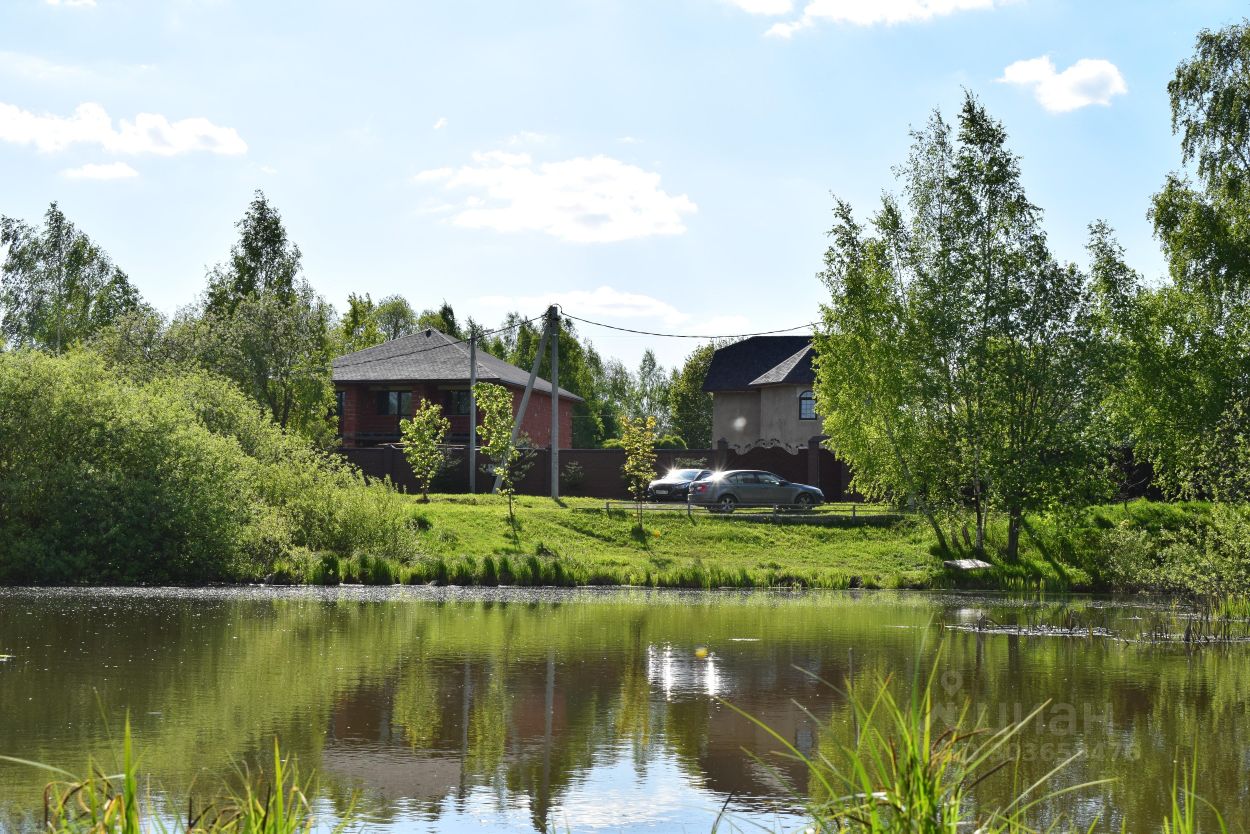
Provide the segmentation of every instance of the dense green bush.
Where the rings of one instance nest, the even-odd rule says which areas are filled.
[[[0,583],[151,583],[257,579],[284,565],[307,562],[311,553],[407,559],[417,556],[416,531],[422,519],[386,484],[367,484],[356,470],[279,429],[229,382],[203,374],[164,376],[141,382],[118,374],[94,353],[77,352],[61,357],[23,351],[0,354]]]
[[[1202,596],[1250,593],[1250,507],[1200,502],[1163,503],[1140,500],[1131,502],[1039,515],[1028,520],[1021,555],[1063,570],[1077,569],[1088,575],[1092,587],[1120,592],[1158,592]],[[991,526],[989,544],[994,545],[1000,538],[998,527]]]

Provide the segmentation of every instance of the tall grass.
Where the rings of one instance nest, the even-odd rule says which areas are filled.
[[[129,720],[124,730],[122,772],[111,776],[89,763],[87,777],[79,777],[58,768],[1,755],[0,759],[49,771],[58,778],[45,787],[42,830],[48,834],[310,834],[318,824],[309,798],[313,793],[310,781],[302,781],[294,758],[283,756],[275,739],[271,774],[257,779],[244,772],[241,789],[222,788],[221,799],[197,809],[190,800],[186,805],[185,816],[175,816],[140,788],[139,764],[133,748]],[[353,819],[350,810],[332,830],[337,833],[347,830]]]
[[[1073,822],[1060,817],[1043,823],[1044,810],[1067,795],[1094,789],[1114,780],[1097,779],[1052,790],[1047,785],[1076,759],[1078,754],[1062,761],[1028,785],[1020,781],[1020,761],[1009,754],[1013,741],[1049,704],[1043,703],[1035,711],[999,730],[969,719],[967,708],[945,727],[933,705],[938,662],[926,676],[916,671],[907,697],[897,697],[892,679],[879,679],[867,699],[861,698],[848,681],[845,691],[820,680],[847,699],[852,726],[841,730],[831,727],[815,752],[804,754],[791,741],[757,718],[728,702],[721,702],[769,735],[780,747],[783,757],[801,762],[810,779],[806,790],[793,790],[810,822],[806,831],[854,834],[1016,834],[1076,832]],[[1211,804],[1197,796],[1196,760],[1173,782],[1171,811],[1160,823],[1161,834],[1195,834],[1199,831],[1227,832],[1222,819]],[[1009,800],[998,804],[979,801],[975,788],[993,778],[1010,779]],[[783,784],[787,783],[778,770],[763,758],[754,758]],[[1203,824],[1199,818],[1214,820],[1214,828]],[[1100,821],[1094,820],[1085,831],[1093,831]]]

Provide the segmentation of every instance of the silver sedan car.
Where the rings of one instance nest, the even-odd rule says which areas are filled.
[[[824,494],[820,489],[809,485],[792,483],[771,472],[755,470],[731,470],[722,472],[714,472],[710,476],[694,482],[690,488],[689,499],[691,503],[704,504],[724,512],[732,512],[737,505],[796,505],[804,507],[811,507],[824,502]]]

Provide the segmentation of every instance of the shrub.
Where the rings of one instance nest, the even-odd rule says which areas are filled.
[[[356,469],[281,430],[228,381],[200,373],[138,381],[113,372],[101,358],[84,350],[57,357],[23,351],[0,354],[0,583],[50,584],[200,582],[261,579],[279,565],[306,564],[309,551],[348,557],[357,552],[403,558],[416,556],[419,516],[388,484],[367,483]]]

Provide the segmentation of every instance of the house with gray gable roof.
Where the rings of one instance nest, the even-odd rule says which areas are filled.
[[[468,344],[428,327],[420,332],[339,357],[332,362],[332,378],[336,393],[341,441],[344,447],[373,446],[400,440],[399,424],[423,399],[441,406],[451,423],[448,443],[468,442],[470,361]],[[552,400],[558,401],[560,448],[571,448],[573,404],[583,400],[562,387],[553,399],[551,382],[538,377],[520,429],[536,447],[549,447]],[[512,393],[514,418],[530,374],[480,349],[476,350],[477,380],[502,385]]]
[[[822,425],[815,411],[813,349],[811,336],[756,336],[722,347],[713,356],[702,388],[713,395],[713,443],[719,445],[723,442],[735,452],[742,453],[754,448],[781,448],[793,453],[809,448],[823,437]]]

